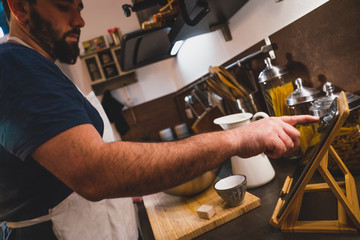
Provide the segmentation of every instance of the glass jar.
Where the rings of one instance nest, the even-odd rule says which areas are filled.
[[[355,95],[348,92],[345,92],[346,96],[349,107],[350,112],[348,117],[338,133],[337,134],[332,144],[337,153],[350,171],[360,171],[360,96]],[[338,93],[334,93],[334,88],[330,82],[326,82],[323,87],[323,90],[327,95],[321,98],[320,98],[314,102],[310,109],[310,114],[321,117],[325,115],[333,99],[335,99],[338,95]],[[333,161],[329,161],[329,169],[338,170],[337,165]]]
[[[321,92],[314,88],[303,87],[301,78],[297,78],[295,81],[296,89],[293,93],[290,94],[286,101],[289,111],[291,115],[296,115],[311,114],[309,109],[314,101],[322,96]],[[309,145],[312,138],[314,134],[314,129],[312,124],[302,124],[296,126],[296,127],[300,133],[300,147],[301,153],[299,153],[299,156],[305,152]]]
[[[297,115],[310,114],[310,109],[309,109],[314,101],[322,96],[321,92],[314,88],[311,88],[303,87],[301,78],[297,78],[295,81],[296,89],[293,93],[290,94],[286,101],[289,111],[291,115]]]
[[[287,97],[294,91],[294,87],[292,82],[289,77],[285,69],[281,67],[273,66],[271,62],[270,58],[266,58],[265,61],[266,67],[259,75],[258,80],[262,90],[265,100],[269,115],[272,116],[278,116],[289,115],[289,109],[287,108],[286,101]]]
[[[329,108],[334,99],[338,96],[338,92],[337,94],[334,93],[334,89],[333,85],[329,82],[327,82],[323,85],[323,89],[322,89],[325,95],[325,96],[320,98],[313,102],[309,109],[311,115],[322,117],[326,115]]]

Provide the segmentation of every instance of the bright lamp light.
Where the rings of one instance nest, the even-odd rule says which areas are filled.
[[[176,42],[175,43],[172,48],[170,54],[171,55],[173,56],[177,54],[184,42],[183,40],[180,40]]]

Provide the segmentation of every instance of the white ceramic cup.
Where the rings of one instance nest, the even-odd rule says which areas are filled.
[[[182,139],[190,136],[190,135],[187,125],[184,123],[180,124],[179,124],[174,127],[175,132],[178,139]]]
[[[233,174],[244,174],[247,178],[247,188],[253,188],[261,186],[269,182],[273,179],[275,175],[275,171],[266,155],[263,153],[249,158],[243,158],[236,156],[231,157],[231,161],[232,169]],[[253,115],[252,113],[241,113],[233,114],[221,117],[214,120],[214,123],[220,125],[224,130],[231,129],[245,125],[260,118],[264,118],[269,117],[266,113],[262,112],[258,112]]]
[[[243,126],[251,122],[260,118],[265,118],[270,116],[264,112],[258,112],[253,115],[252,113],[238,113],[225,116],[218,118],[214,119],[214,123],[219,125],[225,130]]]
[[[164,129],[160,131],[159,132],[160,137],[162,141],[171,141],[175,139],[172,131],[171,128],[168,128]]]

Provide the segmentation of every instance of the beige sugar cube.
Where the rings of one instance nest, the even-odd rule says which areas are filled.
[[[200,218],[207,219],[209,219],[213,217],[216,213],[216,212],[214,207],[210,205],[204,205],[200,206],[197,210],[197,212]]]

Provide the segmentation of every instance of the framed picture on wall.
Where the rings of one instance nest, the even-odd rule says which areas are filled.
[[[119,73],[117,68],[115,64],[108,64],[110,65],[103,66],[103,70],[106,78],[110,78],[118,75]]]
[[[106,48],[106,44],[104,36],[99,36],[99,37],[86,41],[85,41],[82,43],[86,54],[87,54],[102,50],[102,49]]]
[[[104,79],[101,73],[98,62],[95,55],[94,56],[88,57],[85,60],[86,66],[91,79],[93,81],[103,80]]]
[[[102,66],[107,65],[113,63],[114,63],[114,59],[110,50],[109,48],[108,50],[100,51],[98,54],[98,56]]]

